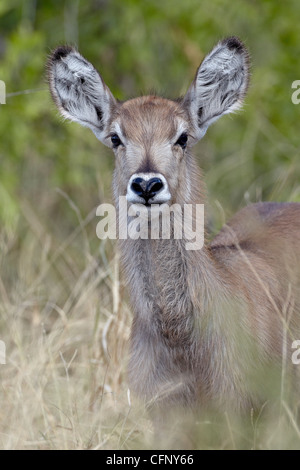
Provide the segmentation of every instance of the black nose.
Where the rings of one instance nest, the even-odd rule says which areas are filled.
[[[164,185],[161,179],[157,177],[152,178],[149,180],[145,180],[140,177],[138,177],[132,180],[131,187],[132,191],[139,196],[145,199],[146,204],[148,203],[149,199],[153,198],[155,195],[161,191]]]

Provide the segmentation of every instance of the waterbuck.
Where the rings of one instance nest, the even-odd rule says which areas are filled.
[[[299,325],[300,203],[254,203],[239,211],[210,243],[206,240],[201,250],[186,250],[186,237],[174,238],[172,227],[170,239],[119,239],[122,263],[129,288],[134,316],[132,326],[128,381],[132,390],[148,403],[156,404],[158,411],[173,407],[212,407],[242,411],[258,406],[266,396],[275,371],[287,376],[294,367],[291,360],[293,339],[300,338]],[[51,94],[61,114],[66,118],[91,129],[98,139],[113,150],[115,157],[113,192],[117,211],[120,196],[126,197],[128,205],[141,204],[150,211],[153,205],[205,204],[205,189],[200,171],[191,152],[191,147],[204,136],[209,126],[221,116],[236,111],[241,105],[249,83],[249,60],[246,48],[238,38],[230,37],[219,42],[203,60],[185,97],[173,101],[155,95],[143,96],[122,102],[116,100],[94,67],[73,48],[66,46],[59,47],[52,53],[48,63],[48,74]]]

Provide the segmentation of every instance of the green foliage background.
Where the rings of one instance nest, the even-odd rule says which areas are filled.
[[[14,224],[20,211],[20,201],[29,200],[41,214],[47,209],[48,215],[53,213],[50,223],[58,223],[58,216],[62,216],[61,201],[55,194],[55,187],[63,188],[84,213],[109,196],[109,182],[114,158],[98,143],[90,132],[74,124],[62,123],[51,102],[45,81],[45,61],[50,50],[61,43],[74,44],[100,71],[113,92],[120,100],[154,89],[173,98],[185,92],[200,62],[216,41],[228,35],[239,35],[248,47],[252,57],[252,73],[251,86],[244,111],[238,116],[224,118],[211,129],[196,149],[200,165],[206,172],[211,199],[218,199],[229,212],[250,201],[261,199],[300,200],[299,118],[300,108],[291,103],[291,83],[300,77],[300,40],[297,20],[300,16],[300,4],[295,0],[283,2],[244,0],[235,3],[222,0],[187,0],[183,2],[174,0],[94,0],[85,2],[77,0],[49,1],[29,0],[2,0],[0,8],[0,79],[5,81],[7,89],[7,104],[0,109],[0,172],[0,215],[2,224]],[[23,90],[36,90],[29,94],[13,94]]]

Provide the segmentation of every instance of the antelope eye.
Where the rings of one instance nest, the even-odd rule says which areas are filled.
[[[113,145],[113,148],[117,148],[118,146],[122,144],[122,142],[118,135],[117,134],[113,134],[111,137],[111,141]]]
[[[188,136],[187,133],[182,133],[178,139],[175,145],[179,145],[182,149],[185,149],[187,145]]]

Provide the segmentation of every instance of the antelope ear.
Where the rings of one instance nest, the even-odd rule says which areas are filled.
[[[183,102],[188,109],[193,123],[197,140],[203,137],[208,127],[221,116],[235,111],[240,108],[247,90],[249,81],[249,55],[243,43],[237,37],[230,37],[218,43],[214,48],[204,59],[197,71],[195,78],[186,95]]]
[[[94,67],[73,48],[66,46],[62,46],[53,51],[48,62],[48,81],[52,97],[61,114],[68,119],[91,129],[99,140],[110,147],[110,142],[107,138],[107,126],[114,108],[116,107],[116,101],[109,89],[103,81],[100,75]]]

